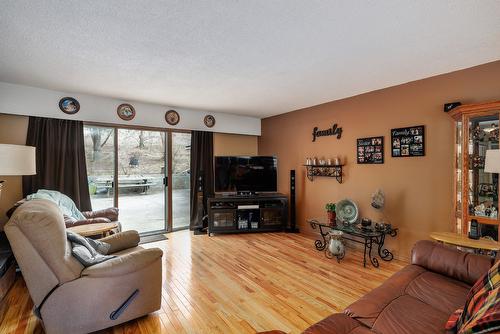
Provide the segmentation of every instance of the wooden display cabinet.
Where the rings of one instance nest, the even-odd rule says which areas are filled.
[[[489,236],[499,241],[499,217],[498,213],[499,203],[498,196],[499,174],[485,172],[484,167],[486,150],[499,149],[499,123],[500,101],[487,103],[464,105],[458,107],[449,112],[450,116],[455,120],[455,209],[454,230],[458,233],[466,235],[469,231],[471,219],[477,220],[480,226],[481,236]]]

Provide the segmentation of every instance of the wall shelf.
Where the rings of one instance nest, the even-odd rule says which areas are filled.
[[[344,165],[303,165],[306,169],[306,173],[307,177],[310,181],[314,181],[314,177],[334,177],[339,183],[343,182],[342,176],[343,176],[342,170]]]

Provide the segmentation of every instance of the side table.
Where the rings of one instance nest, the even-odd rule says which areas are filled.
[[[439,242],[456,246],[473,249],[476,251],[485,251],[498,252],[500,249],[500,243],[492,240],[486,239],[471,239],[464,235],[459,234],[452,232],[432,232],[430,235],[431,238]]]
[[[97,223],[93,224],[78,225],[73,227],[68,228],[68,230],[86,237],[88,236],[101,235],[104,237],[109,235],[110,231],[118,227],[118,224],[114,223]]]

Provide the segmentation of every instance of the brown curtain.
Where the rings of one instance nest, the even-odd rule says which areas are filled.
[[[208,214],[207,205],[207,199],[213,195],[213,132],[192,131],[191,136],[191,211],[190,230],[200,230],[207,227],[207,220],[202,218]]]
[[[25,197],[41,189],[56,190],[70,197],[81,211],[91,210],[91,204],[88,186],[84,144],[83,122],[79,121],[43,118],[30,116],[29,121],[26,145],[36,146],[36,161],[37,175],[23,177],[23,192]]]

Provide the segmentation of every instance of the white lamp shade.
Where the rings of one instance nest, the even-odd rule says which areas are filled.
[[[0,144],[0,175],[3,176],[26,175],[32,175],[36,174],[36,152],[35,147],[20,145]]]
[[[484,171],[490,173],[500,173],[500,150],[487,150],[486,153],[485,162],[485,166]]]

